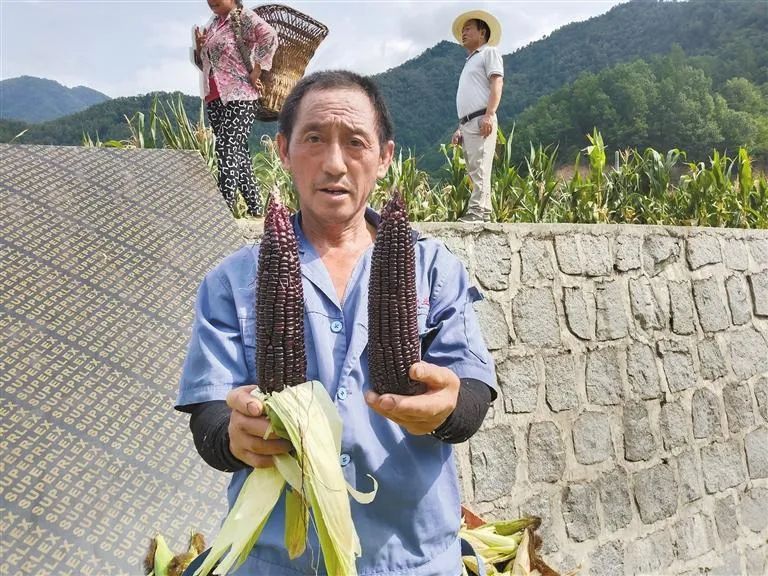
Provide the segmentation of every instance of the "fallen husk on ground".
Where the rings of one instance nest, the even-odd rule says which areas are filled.
[[[559,574],[547,565],[536,553],[536,538],[534,533],[541,523],[539,517],[525,517],[513,520],[503,520],[494,522],[482,523],[476,516],[472,515],[473,520],[471,529],[467,524],[463,523],[458,535],[470,544],[476,553],[482,560],[487,576],[559,576]],[[480,575],[477,556],[463,556],[464,576]]]
[[[286,549],[292,559],[303,553],[310,521],[314,523],[318,535],[327,574],[356,575],[355,558],[361,555],[360,543],[351,516],[349,495],[362,503],[371,503],[378,488],[372,476],[373,490],[366,494],[357,491],[347,484],[340,465],[342,423],[334,405],[323,385],[315,380],[265,395],[256,389],[253,394],[264,404],[272,433],[290,441],[294,448],[293,453],[273,456],[275,467],[255,469],[250,473],[212,545],[212,549],[194,576],[230,574],[243,563],[259,537],[282,493],[286,488]]]
[[[203,535],[199,533],[193,533],[190,537],[187,551],[177,554],[172,552],[162,535],[158,534],[150,540],[150,544],[144,560],[144,573],[148,576],[181,576],[190,563],[205,549],[205,543]]]

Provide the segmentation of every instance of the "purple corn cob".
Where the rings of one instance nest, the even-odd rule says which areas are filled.
[[[272,193],[265,217],[264,231],[260,244],[256,304],[257,323],[256,346],[256,365],[259,388],[265,393],[278,392],[289,386],[305,383],[307,367],[304,337],[304,299],[297,241],[287,208]]]
[[[392,393],[403,395],[421,394],[425,386],[408,378],[409,367],[420,360],[420,344],[418,332],[415,272],[415,253],[412,234],[403,200],[396,189],[382,211],[372,255],[368,302],[369,326],[368,357],[373,389],[379,394]]]

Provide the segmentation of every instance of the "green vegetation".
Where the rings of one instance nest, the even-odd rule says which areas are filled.
[[[597,127],[613,149],[654,147],[663,150],[679,147],[686,150],[691,159],[705,159],[714,147],[735,152],[741,146],[747,146],[756,157],[768,158],[768,82],[758,85],[744,77],[729,78],[715,91],[712,79],[696,59],[686,57],[678,46],[670,54],[664,57],[655,57],[649,62],[639,60],[603,70],[597,74],[585,73],[572,83],[541,99],[518,116],[516,123],[519,137],[516,157],[522,157],[527,142],[550,142],[558,144],[567,158],[573,156],[582,144],[584,134]]]
[[[498,222],[539,222],[616,223],[758,228],[768,228],[768,179],[764,173],[753,173],[751,157],[745,147],[739,147],[732,157],[714,150],[707,161],[687,161],[685,152],[674,148],[663,154],[649,147],[642,151],[632,148],[609,153],[600,132],[595,130],[587,137],[588,145],[577,152],[572,171],[558,171],[558,150],[556,146],[530,145],[521,164],[514,160],[514,133],[498,133],[499,142],[493,177],[493,219]],[[379,209],[387,199],[389,190],[397,187],[402,193],[413,221],[453,221],[461,214],[468,199],[471,187],[460,147],[441,145],[444,164],[437,179],[418,168],[414,155],[400,153],[372,196],[371,204]],[[131,135],[128,140],[103,143],[86,136],[85,145],[129,147],[157,147],[162,142],[165,147],[199,150],[213,173],[215,169],[211,131],[204,127],[201,109],[196,124],[191,123],[180,99],[163,106],[153,102],[148,120],[141,112],[128,119]],[[253,157],[254,174],[261,184],[264,198],[275,185],[281,190],[286,203],[295,210],[296,200],[289,176],[281,165],[274,141],[265,136],[261,149]]]

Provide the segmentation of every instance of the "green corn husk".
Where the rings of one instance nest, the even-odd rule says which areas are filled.
[[[325,388],[319,382],[311,381],[268,394],[255,390],[254,395],[262,401],[273,433],[292,442],[295,454],[273,455],[274,467],[253,470],[248,476],[203,565],[195,572],[195,576],[208,576],[215,565],[214,575],[226,575],[238,568],[249,555],[287,483],[294,494],[288,493],[286,500],[286,548],[292,559],[304,552],[310,509],[317,530],[327,574],[356,575],[355,558],[361,555],[360,543],[352,521],[348,494],[363,504],[372,501],[377,488],[375,478],[373,492],[361,494],[347,484],[339,463],[341,447],[341,420]]]

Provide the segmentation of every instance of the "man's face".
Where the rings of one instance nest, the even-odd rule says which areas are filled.
[[[376,179],[385,175],[393,155],[394,143],[390,140],[383,149],[379,144],[375,111],[369,98],[363,91],[353,88],[313,90],[305,94],[298,108],[290,141],[278,133],[277,142],[282,163],[291,173],[297,190],[303,218],[322,224],[347,224],[363,214],[370,194],[375,187]]]
[[[479,29],[475,20],[468,20],[462,28],[462,45],[469,50],[474,50],[480,47],[485,41],[484,32]]]

